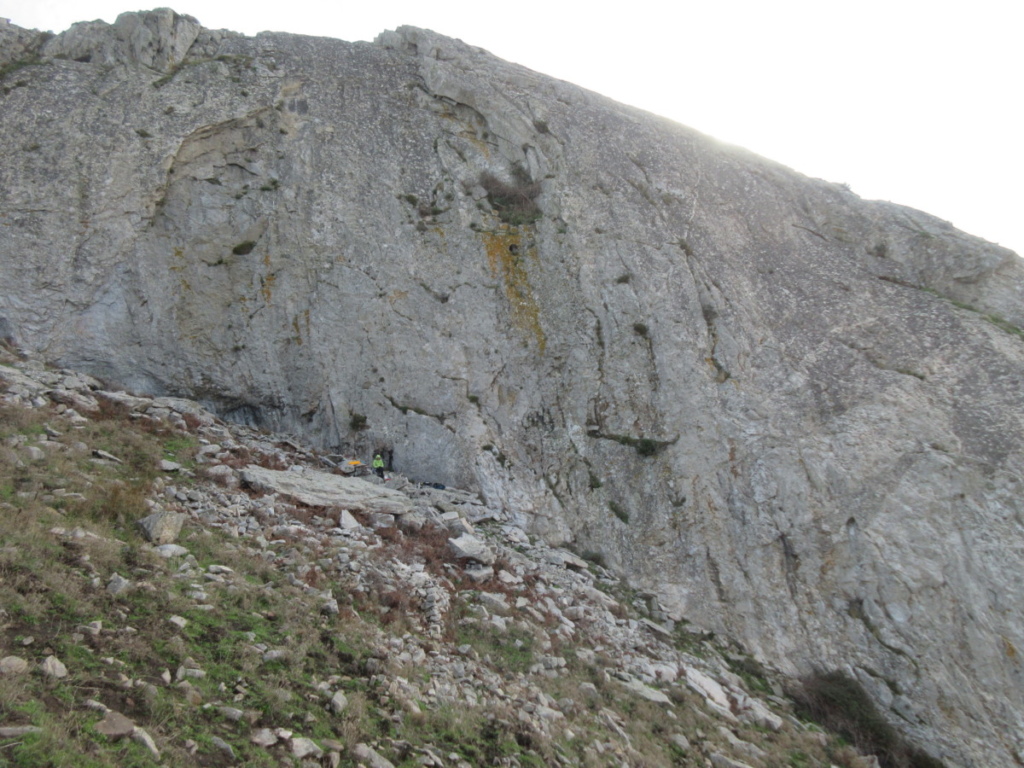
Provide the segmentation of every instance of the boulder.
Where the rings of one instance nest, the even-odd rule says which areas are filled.
[[[484,541],[471,534],[462,534],[464,535],[449,540],[447,545],[450,552],[458,559],[473,560],[485,565],[492,565],[496,559],[494,552],[490,549]]]
[[[41,670],[44,675],[56,679],[61,679],[68,676],[68,671],[65,665],[56,657],[51,655],[46,658],[40,665]]]
[[[131,736],[135,729],[135,724],[128,718],[119,712],[113,711],[109,711],[104,718],[95,724],[94,729],[98,732],[112,739],[117,739]]]
[[[256,490],[277,494],[309,506],[326,507],[339,507],[358,512],[376,512],[397,515],[406,514],[413,509],[412,499],[402,493],[393,491],[385,486],[377,486],[358,478],[345,477],[307,468],[300,472],[272,470],[250,464],[241,473],[243,482]]]
[[[22,674],[28,670],[28,662],[24,659],[14,656],[8,656],[0,659],[0,674],[4,676]]]
[[[160,510],[136,522],[146,540],[157,545],[172,544],[178,536],[186,519],[186,515],[165,510]]]
[[[394,764],[377,753],[373,748],[368,745],[363,743],[359,743],[352,748],[352,756],[358,761],[362,762],[369,768],[395,768]]]

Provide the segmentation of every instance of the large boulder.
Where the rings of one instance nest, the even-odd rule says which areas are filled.
[[[363,480],[305,468],[300,472],[271,470],[253,464],[242,470],[242,480],[250,486],[260,491],[279,494],[305,505],[323,507],[336,507],[359,512],[380,512],[395,515],[403,515],[413,510],[413,501],[404,494]]]

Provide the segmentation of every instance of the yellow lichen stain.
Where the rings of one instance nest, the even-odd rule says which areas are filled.
[[[524,261],[527,256],[537,257],[535,249],[531,247],[526,254],[522,253],[522,238],[514,228],[506,228],[496,231],[481,232],[488,258],[491,273],[502,278],[513,324],[525,332],[534,336],[542,355],[546,347],[546,338],[540,323],[540,312],[532,291]]]
[[[273,286],[276,280],[276,274],[269,274],[265,277],[261,277],[260,280],[261,286],[260,290],[265,302],[269,304],[271,300]]]
[[[1006,637],[1001,637],[1004,647],[1004,651],[1007,657],[1013,659],[1017,658],[1018,652],[1016,648]]]
[[[483,153],[486,158],[490,158],[491,152],[491,147],[486,141],[482,139],[473,131],[465,131],[461,135],[468,140],[478,148]]]
[[[392,290],[388,297],[389,302],[393,305],[397,302],[405,299],[409,296],[408,291],[400,290]]]
[[[184,261],[184,250],[180,247],[173,248],[173,258],[180,261]],[[186,265],[182,263],[183,264],[174,264],[169,267],[169,271],[180,271],[184,270]]]

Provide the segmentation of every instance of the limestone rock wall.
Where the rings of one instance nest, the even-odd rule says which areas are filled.
[[[463,43],[410,27],[382,34],[374,44],[265,33],[253,38],[202,29],[195,20],[163,10],[77,26],[51,40],[2,26],[0,132],[0,336],[133,391],[193,396],[229,419],[301,434],[322,445],[360,453],[391,448],[396,468],[415,478],[471,487],[537,535],[597,553],[658,599],[672,617],[733,635],[787,673],[845,666],[857,674],[902,729],[954,765],[1003,766],[1024,758],[1022,451],[1024,271],[1019,257],[916,210],[871,202],[680,126],[500,60]]]

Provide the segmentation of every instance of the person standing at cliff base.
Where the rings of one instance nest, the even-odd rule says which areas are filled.
[[[384,479],[384,470],[385,464],[380,454],[379,453],[374,456],[372,463],[372,467],[375,474],[382,479]]]

